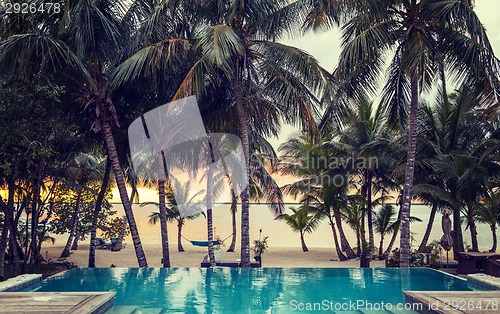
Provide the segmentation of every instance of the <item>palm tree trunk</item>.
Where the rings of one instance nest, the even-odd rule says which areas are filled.
[[[497,241],[496,228],[496,224],[491,224],[490,227],[492,232],[493,240],[493,245],[489,252],[496,252],[497,246]]]
[[[396,242],[397,235],[399,231],[399,226],[394,232],[391,238],[391,240],[387,249],[385,250],[384,255],[389,255],[391,252],[395,242]],[[400,203],[400,206],[398,214],[397,221],[399,221],[401,220],[402,210],[402,203]]]
[[[358,227],[356,231],[357,241],[357,249],[356,256],[359,257],[361,256],[361,246],[362,248],[361,241],[361,237],[359,227]]]
[[[80,235],[80,231],[77,226],[75,234],[71,248],[71,250],[76,251],[74,250],[78,250],[78,242]]]
[[[435,216],[438,208],[437,204],[433,203],[430,215],[428,224],[421,243],[418,249],[418,253],[422,253],[425,247],[426,246],[432,230],[434,219],[435,221]]]
[[[30,258],[29,272],[33,273],[35,264],[38,264],[39,260],[40,253],[38,250],[38,227],[41,203],[41,189],[43,174],[42,167],[42,162],[39,162],[37,167],[35,183],[34,186],[32,211],[31,230],[31,238],[29,260]],[[26,255],[25,260],[29,257]]]
[[[132,209],[131,201],[128,197],[123,171],[120,165],[114,139],[111,128],[111,126],[107,120],[102,123],[102,128],[109,158],[111,162],[115,177],[119,193],[125,212],[132,237],[133,242],[139,267],[148,267],[147,260],[143,250]]]
[[[216,266],[214,250],[213,237],[214,239],[213,230],[213,229],[212,208],[210,207],[208,208],[207,209],[207,230],[208,244],[207,246],[209,259],[210,263],[210,267],[214,267]]]
[[[443,100],[446,104],[448,101],[447,89],[446,84],[446,78],[444,62],[445,61],[441,60],[440,59],[439,64],[440,77],[442,85]]]
[[[383,246],[384,238],[384,234],[381,234],[381,236],[379,248],[379,252],[378,254],[380,258],[383,254]]]
[[[472,251],[477,252],[479,251],[478,245],[477,232],[477,228],[475,222],[473,218],[471,218],[469,227],[471,235],[472,249]]]
[[[109,183],[111,171],[111,164],[107,158],[106,164],[105,171],[103,179],[98,196],[97,197],[93,214],[92,222],[90,239],[89,256],[89,268],[95,268],[95,243],[96,235],[98,224],[99,215],[108,185]]]
[[[7,219],[4,219],[4,224],[2,230],[1,238],[0,243],[0,282],[5,280],[4,274],[5,258],[5,253],[7,245],[8,235],[10,227],[7,221]],[[5,213],[8,211],[4,210],[4,216],[5,218]],[[0,201],[3,205],[3,201],[0,200]]]
[[[111,251],[119,251],[122,249],[123,245],[123,240],[125,236],[125,234],[127,230],[128,223],[127,222],[126,216],[123,216],[123,222],[121,226],[120,233],[119,233],[115,243],[111,248]]]
[[[160,224],[162,244],[162,266],[165,268],[170,268],[169,248],[168,241],[167,218],[165,199],[165,182],[164,178],[158,178],[159,202],[159,210]],[[161,166],[163,169],[163,164]]]
[[[419,101],[419,82],[416,70],[415,70],[411,78],[411,102],[409,120],[407,156],[403,194],[401,218],[401,226],[400,243],[401,257],[400,268],[406,268],[410,266],[410,236],[410,215],[415,162],[416,148],[418,111]]]
[[[0,282],[5,280],[4,274],[5,258],[5,254],[7,245],[9,238],[9,231],[12,232],[11,221],[12,221],[14,201],[14,195],[15,191],[13,182],[9,180],[8,183],[8,197],[6,205],[0,197],[0,203],[3,210],[4,216],[4,223],[2,231],[1,239],[0,244]]]
[[[183,222],[180,218],[178,221],[177,228],[178,226],[178,252],[185,252],[185,251],[182,244],[182,232]]]
[[[73,241],[74,236],[76,232],[79,212],[80,203],[81,201],[81,197],[83,190],[82,188],[79,188],[76,203],[75,209],[72,216],[71,223],[71,227],[69,236],[65,246],[60,256],[61,258],[70,256],[70,248]]]
[[[478,252],[479,250],[478,245],[477,232],[477,228],[473,217],[468,217],[469,230],[470,230],[472,246],[472,251],[474,252]]]
[[[215,258],[213,240],[214,235],[213,234],[213,227],[212,204],[212,194],[213,188],[212,184],[213,184],[212,178],[213,174],[212,171],[212,167],[209,166],[207,173],[207,194],[206,198],[207,202],[207,232],[208,244],[207,246],[209,259],[210,263],[210,267],[216,267]],[[213,147],[211,141],[210,134],[207,137],[209,148],[210,159],[212,164],[216,163],[213,151]]]
[[[13,275],[16,276],[21,274],[21,254],[22,250],[17,240],[18,217],[15,219],[13,219],[13,214],[7,217],[10,221],[10,225],[9,250],[10,259],[11,259],[13,267]],[[10,208],[13,210],[13,207]]]
[[[461,226],[461,212],[460,207],[456,206],[456,208],[453,208],[453,245],[454,259],[457,260],[457,255],[459,252],[463,252],[465,250],[464,245],[463,236]]]
[[[374,242],[374,235],[373,220],[372,199],[372,173],[370,169],[368,169],[367,172],[367,178],[366,176],[367,184],[367,220],[369,236],[369,256],[371,257],[373,254],[373,248],[375,247]]]
[[[336,210],[334,210],[335,223],[337,224],[337,228],[339,232],[340,239],[341,245],[341,250],[345,252],[346,252],[347,258],[351,259],[356,258],[356,254],[352,249],[345,234],[343,230],[342,224],[342,220],[340,216],[340,211]]]
[[[309,251],[307,247],[304,239],[304,235],[303,231],[300,231],[300,238],[303,252],[307,252]]]
[[[240,82],[237,74],[235,74],[232,79],[232,87],[235,99],[237,113],[239,125],[239,131],[242,142],[243,149],[245,157],[245,164],[246,172],[243,178],[245,184],[248,182],[249,148],[248,121],[246,116],[241,89]],[[247,186],[241,193],[242,210],[241,211],[241,267],[250,267],[250,234],[249,227],[250,229],[249,216],[249,192]]]
[[[329,214],[328,216],[329,220],[333,236],[334,243],[337,255],[338,255],[340,261],[345,261],[349,259],[342,253],[337,236],[335,225],[331,216]]]
[[[474,218],[474,207],[472,203],[473,202],[467,202],[467,219],[471,236],[472,247],[472,251],[477,252],[479,251],[478,245],[477,234],[477,229]]]
[[[231,210],[230,208],[232,219],[232,239],[231,244],[227,251],[228,252],[234,252],[236,243],[237,222],[236,221],[237,202],[237,198],[233,190],[232,192],[232,197]]]
[[[118,236],[115,243],[111,249],[113,251],[120,251],[122,248],[122,246],[125,235],[127,228],[128,223],[125,215],[122,225],[122,227]],[[132,205],[136,194],[136,190],[134,187],[131,192],[130,200]]]

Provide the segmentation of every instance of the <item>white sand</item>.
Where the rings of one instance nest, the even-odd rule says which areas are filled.
[[[359,259],[339,262],[333,248],[311,248],[309,252],[302,252],[301,249],[293,248],[276,248],[272,247],[263,254],[263,267],[288,268],[298,268],[302,267],[311,268],[355,268],[359,267]],[[138,267],[138,265],[133,245],[129,243],[126,248],[118,252],[112,252],[108,250],[96,250],[96,266],[104,268],[109,267],[113,264],[117,267]],[[207,253],[206,248],[200,247],[195,247],[188,244],[185,247],[186,252],[177,252],[177,246],[170,249],[171,267],[199,267],[202,260]],[[161,247],[158,245],[145,244],[144,247],[149,267],[161,267]],[[88,267],[88,244],[81,244],[78,250],[73,252],[67,260],[80,267]],[[45,245],[42,251],[42,255],[54,260],[58,259],[62,251],[63,247],[59,246]],[[235,253],[229,253],[222,250],[225,260],[235,260],[240,258],[239,251]],[[384,267],[384,261],[373,260],[370,267]]]

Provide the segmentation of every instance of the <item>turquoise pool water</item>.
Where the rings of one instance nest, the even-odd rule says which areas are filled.
[[[163,309],[163,313],[289,313],[300,309],[307,310],[307,305],[320,304],[327,313],[342,304],[363,302],[393,304],[404,303],[403,290],[426,291],[444,291],[449,290],[462,291],[471,290],[464,280],[427,268],[404,269],[276,269],[269,268],[253,269],[220,268],[210,269],[184,268],[175,269],[128,269],[113,268],[109,269],[74,269],[61,275],[50,278],[24,291],[34,291],[66,292],[75,291],[116,291],[115,306],[137,306],[141,308]]]

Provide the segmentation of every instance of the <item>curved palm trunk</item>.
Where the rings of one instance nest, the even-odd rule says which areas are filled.
[[[125,212],[132,237],[133,242],[139,267],[148,267],[147,260],[143,250],[132,209],[131,201],[128,197],[123,171],[120,165],[114,139],[111,128],[111,126],[107,120],[102,123],[102,128],[109,158],[111,162],[115,177],[119,193]]]
[[[419,93],[418,89],[419,85],[417,73],[415,71],[411,78],[411,102],[409,120],[409,125],[406,168],[405,173],[405,180],[403,194],[401,217],[401,228],[400,241],[401,257],[400,268],[406,268],[410,266],[410,236],[410,215],[415,162],[416,148],[418,111]]]
[[[424,235],[421,243],[418,249],[418,253],[422,253],[425,247],[426,246],[432,230],[434,219],[435,221],[435,216],[438,208],[437,204],[433,204],[432,207],[430,215],[428,224]]]
[[[234,252],[236,243],[237,222],[236,221],[237,201],[236,195],[232,191],[232,201],[230,211],[231,211],[232,221],[232,239],[231,244],[227,251],[228,252]]]
[[[182,244],[182,228],[184,223],[182,219],[179,219],[178,222],[177,226],[178,228],[178,252],[185,252],[185,251]]]
[[[304,238],[304,234],[302,230],[300,232],[300,237],[302,249],[303,252],[307,252],[309,251],[306,245]]]
[[[357,249],[356,256],[359,257],[361,256],[361,246],[362,248],[361,241],[361,237],[359,228],[358,227],[356,231],[357,241]]]
[[[126,216],[124,216],[124,218],[123,222],[121,226],[120,233],[119,233],[115,243],[112,247],[111,250],[114,251],[119,251],[122,249],[123,245],[123,239],[124,239],[127,228],[128,223],[127,222]]]
[[[122,248],[124,239],[128,224],[127,219],[124,219],[121,227],[120,232],[117,238],[115,243],[111,249],[113,251],[120,251]],[[136,194],[136,190],[134,187],[131,192],[130,200],[132,205]]]
[[[496,252],[497,246],[497,241],[496,228],[497,230],[496,224],[492,224],[491,223],[490,228],[492,232],[493,240],[493,245],[489,252]]]
[[[383,254],[383,245],[384,239],[384,235],[382,232],[379,246],[379,252],[378,254],[380,258]]]
[[[165,268],[170,268],[170,262],[169,251],[168,238],[167,221],[167,217],[165,199],[165,179],[158,179],[159,201],[159,209],[160,225],[162,244],[162,266]]]
[[[473,218],[472,217],[469,223],[469,227],[471,235],[472,249],[472,251],[477,252],[479,251],[478,245],[477,232],[477,228],[475,222]]]
[[[244,107],[240,83],[236,74],[232,79],[232,87],[235,99],[237,115],[238,117],[240,137],[241,137],[244,154],[245,156],[246,176],[243,178],[244,182],[248,182],[249,160],[249,146],[248,123]],[[242,210],[241,211],[241,267],[250,267],[250,243],[249,220],[249,192],[247,186],[241,193]]]
[[[107,158],[106,164],[105,171],[101,187],[98,195],[96,200],[95,207],[93,214],[91,230],[90,238],[89,257],[89,261],[88,268],[95,268],[95,242],[99,215],[105,195],[109,182],[111,170],[111,164]]]
[[[345,261],[349,259],[342,253],[339,243],[336,231],[335,225],[331,216],[328,216],[332,232],[334,241],[335,249],[340,261]]]
[[[73,243],[71,247],[71,250],[78,250],[78,242],[80,235],[80,231],[77,226],[75,234],[73,241]]]
[[[399,226],[394,232],[391,238],[391,240],[387,248],[384,253],[384,255],[389,255],[392,250],[392,246],[393,247],[397,237],[399,230]],[[400,208],[398,214],[397,221],[399,221],[401,220],[402,208],[402,204],[400,204]]]
[[[69,236],[65,246],[60,256],[61,258],[70,256],[70,248],[73,241],[74,236],[76,232],[77,226],[77,222],[79,213],[79,209],[81,200],[81,195],[83,190],[81,187],[78,191],[78,194],[75,209],[72,216],[71,223],[70,235]]]
[[[461,222],[460,215],[461,217],[461,212],[459,207],[455,207],[457,208],[453,208],[453,246],[454,258],[456,261],[457,257],[458,259],[457,254],[464,251],[464,244],[462,231],[461,226]]]
[[[474,208],[472,203],[468,201],[467,206],[468,211],[467,214],[467,219],[471,236],[472,247],[472,251],[477,252],[479,251],[478,244],[477,233],[477,229],[474,218]]]
[[[341,250],[346,253],[347,257],[347,258],[351,259],[356,258],[356,254],[352,249],[344,232],[342,224],[342,220],[340,216],[340,212],[338,210],[334,210],[334,214],[335,222],[336,223],[340,238]]]

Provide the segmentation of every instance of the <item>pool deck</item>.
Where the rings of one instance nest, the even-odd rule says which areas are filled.
[[[420,313],[427,314],[448,314],[471,313],[500,313],[500,293],[497,291],[404,291],[406,303],[417,304],[422,304],[421,309],[416,310]]]
[[[100,314],[104,313],[113,306],[115,292],[66,292],[62,293],[56,292],[8,292],[6,293],[0,293],[0,313],[29,313],[52,314],[66,313],[87,314]]]

